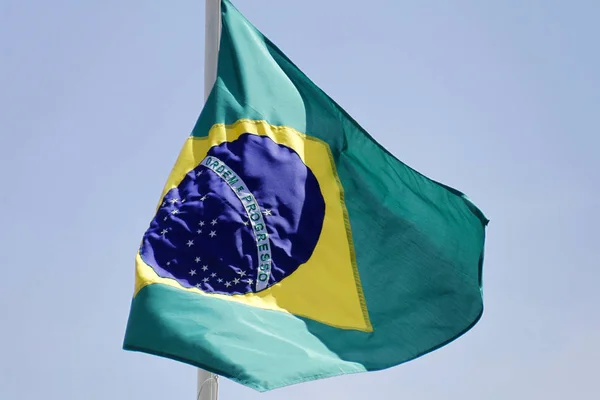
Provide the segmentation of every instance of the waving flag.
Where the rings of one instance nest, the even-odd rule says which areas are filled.
[[[156,212],[144,235],[136,259],[136,285],[124,342],[124,349],[146,352],[195,365],[261,391],[325,377],[388,368],[413,359],[446,344],[470,329],[482,315],[481,279],[486,218],[463,194],[417,173],[385,150],[228,2],[222,0],[222,28],[216,84],[165,185]]]

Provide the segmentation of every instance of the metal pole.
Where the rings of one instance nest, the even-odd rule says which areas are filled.
[[[205,62],[204,85],[204,97],[206,101],[216,80],[217,72],[218,49],[221,30],[221,0],[205,0]],[[218,376],[202,369],[198,369],[197,392],[197,396],[196,400],[218,400]]]
[[[218,400],[218,376],[202,369],[198,369],[197,394],[196,400]]]
[[[217,67],[219,43],[221,30],[221,0],[206,0],[205,17],[205,63],[204,86],[205,101],[207,99],[216,80],[217,74]]]

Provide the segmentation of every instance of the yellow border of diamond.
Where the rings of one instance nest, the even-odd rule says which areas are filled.
[[[350,226],[342,186],[339,180],[329,146],[321,140],[308,136],[288,127],[271,125],[264,121],[240,120],[231,125],[217,124],[211,128],[207,137],[191,137],[187,139],[172,170],[161,195],[161,200],[167,192],[178,185],[189,171],[193,170],[204,158],[210,148],[227,141],[232,141],[245,133],[268,136],[275,142],[292,148],[316,176],[326,203],[325,217],[320,238],[311,258],[291,275],[280,282],[260,292],[229,296],[218,294],[208,294],[196,288],[185,288],[173,279],[159,277],[151,267],[144,262],[138,252],[136,259],[136,294],[144,287],[151,284],[165,284],[184,290],[260,308],[284,312],[308,318],[335,327],[370,332],[372,329],[357,268]]]

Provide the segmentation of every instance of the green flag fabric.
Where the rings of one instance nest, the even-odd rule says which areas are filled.
[[[183,147],[166,183],[136,256],[136,282],[123,348],[160,356],[197,366],[261,391],[332,376],[390,368],[442,347],[472,328],[483,314],[482,270],[487,217],[459,191],[432,180],[408,167],[380,145],[227,1],[223,0],[217,80],[190,136],[182,137]]]

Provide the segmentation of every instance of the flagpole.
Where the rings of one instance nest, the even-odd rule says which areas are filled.
[[[206,0],[205,15],[205,62],[204,85],[204,96],[206,101],[216,80],[217,72],[217,65],[219,42],[221,30],[221,0]]]
[[[217,67],[218,51],[221,28],[221,0],[205,0],[205,57],[204,80],[204,100],[206,101],[216,80],[217,72]],[[202,369],[198,369],[197,378],[197,400],[218,400],[218,376]]]

